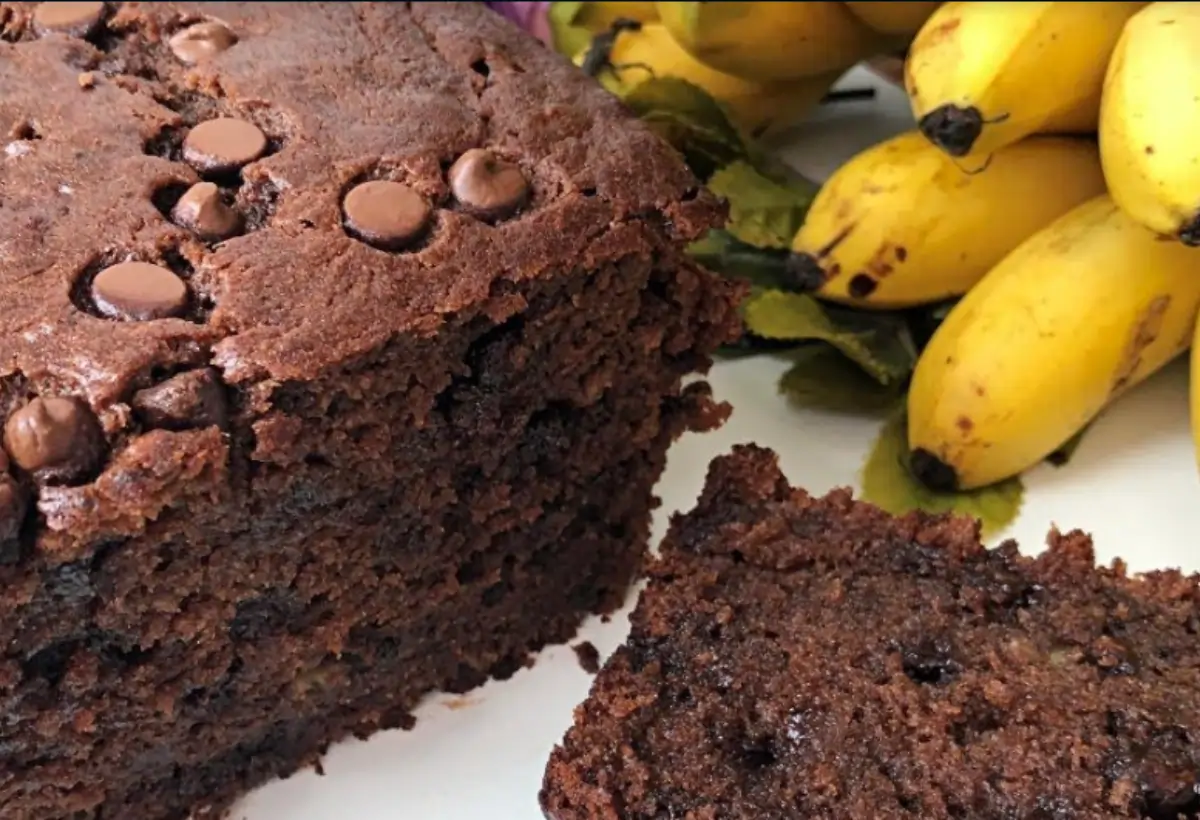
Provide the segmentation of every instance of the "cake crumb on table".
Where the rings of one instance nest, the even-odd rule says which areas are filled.
[[[599,671],[600,665],[600,657],[597,648],[589,641],[584,641],[572,646],[580,666],[586,673],[594,675]]]

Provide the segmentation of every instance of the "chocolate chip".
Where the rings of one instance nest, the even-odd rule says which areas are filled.
[[[131,405],[143,423],[151,427],[176,430],[213,426],[224,427],[227,419],[226,401],[223,389],[215,371],[209,367],[180,373],[154,386],[138,391],[133,397]]]
[[[238,212],[226,203],[218,186],[210,182],[202,182],[194,185],[181,197],[171,211],[171,218],[177,224],[191,231],[203,240],[218,241],[235,235],[241,230],[242,220]]]
[[[267,136],[257,126],[244,120],[233,118],[217,118],[200,123],[190,130],[183,143],[183,159],[202,173],[223,174],[234,172],[262,156],[268,148]]]
[[[103,2],[43,2],[38,5],[32,16],[35,31],[41,36],[51,33],[58,33],[73,37],[85,38],[94,32],[104,17],[105,7]]]
[[[518,166],[500,158],[487,149],[471,149],[466,152],[451,166],[448,176],[451,189],[455,198],[468,212],[485,219],[500,219],[512,214],[526,203],[529,193],[529,185]]]
[[[24,470],[47,480],[71,481],[91,473],[99,464],[104,448],[104,436],[98,421],[88,407],[76,399],[61,397],[38,398],[19,409],[10,416],[4,427],[4,446],[12,460]]]
[[[194,24],[173,34],[168,41],[169,47],[178,60],[186,64],[192,65],[211,58],[235,45],[238,39],[229,27],[217,21],[209,21]]]
[[[397,250],[409,244],[422,234],[429,222],[432,212],[431,206],[422,196],[406,185],[393,181],[377,180],[363,183],[352,189],[344,198],[343,207],[345,227],[350,234],[370,245],[387,250]]]
[[[123,262],[100,271],[92,281],[92,298],[99,312],[106,317],[123,320],[150,320],[178,316],[186,309],[188,301],[187,285],[174,273],[163,267],[143,262]]]

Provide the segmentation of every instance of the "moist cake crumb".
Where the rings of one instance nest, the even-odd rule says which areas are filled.
[[[575,653],[580,667],[588,674],[594,675],[599,671],[600,665],[600,657],[597,649],[590,641],[584,641],[576,644],[572,647]]]
[[[550,820],[615,820],[796,818],[978,820],[1192,820],[1200,816],[1200,576],[1164,570],[1130,578],[1121,563],[1098,569],[1090,540],[1082,532],[1051,533],[1045,553],[1025,558],[1011,540],[991,550],[981,547],[976,521],[921,513],[894,518],[840,490],[818,499],[788,486],[771,452],[747,445],[713,463],[699,504],[688,515],[676,516],[634,613],[630,637],[604,665],[547,769],[540,801]]]

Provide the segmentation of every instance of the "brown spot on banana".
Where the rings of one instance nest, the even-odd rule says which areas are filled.
[[[819,249],[815,255],[818,260],[824,259],[840,246],[853,232],[857,226],[857,223],[851,223],[846,226],[837,233],[826,245]]]
[[[1128,384],[1142,361],[1142,355],[1148,346],[1156,340],[1161,330],[1164,316],[1171,303],[1171,297],[1165,293],[1156,297],[1145,306],[1135,323],[1115,373],[1109,393],[1111,397],[1123,390]]]
[[[851,297],[860,299],[867,297],[874,292],[878,285],[877,281],[865,272],[861,272],[854,275],[848,283],[848,292]]]
[[[973,430],[974,424],[970,418],[966,416],[959,416],[956,421],[956,426],[965,436]]]

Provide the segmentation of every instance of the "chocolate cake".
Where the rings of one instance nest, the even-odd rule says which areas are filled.
[[[1036,558],[1022,557],[1011,541],[991,550],[981,547],[975,521],[915,514],[894,518],[840,490],[820,499],[788,486],[770,452],[746,446],[715,462],[696,510],[675,519],[633,617],[631,636],[603,668],[546,772],[541,805],[552,820],[760,820],[767,818],[1042,820],[1192,820],[1200,816],[1200,577],[1167,570],[1129,578],[1121,564],[1097,569],[1090,540],[1082,533],[1050,534],[1049,549]]]
[[[0,815],[10,819],[156,820],[215,815],[245,788],[313,761],[330,741],[408,722],[408,710],[430,689],[461,691],[519,668],[541,644],[569,639],[585,612],[614,608],[642,561],[656,481],[669,443],[684,430],[720,421],[703,386],[680,387],[736,329],[736,289],[687,262],[680,249],[723,215],[672,151],[589,79],[480,4],[0,3],[0,509]]]

